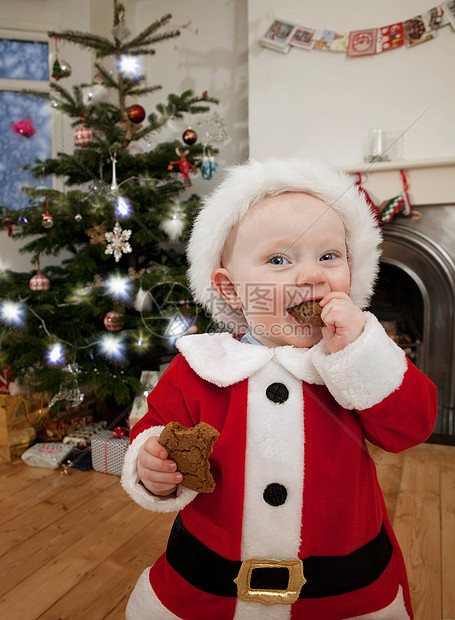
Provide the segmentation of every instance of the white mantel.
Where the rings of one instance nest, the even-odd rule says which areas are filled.
[[[404,171],[408,180],[410,197],[412,205],[437,204],[455,204],[455,157],[443,157],[441,158],[434,158],[410,160],[400,160],[370,163],[365,162],[340,167],[345,171],[352,175],[362,172],[362,185],[369,193],[376,204],[395,197],[403,191],[400,169]]]

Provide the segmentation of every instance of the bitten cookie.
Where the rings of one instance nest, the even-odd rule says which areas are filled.
[[[322,327],[324,324],[320,316],[322,309],[319,303],[313,300],[310,300],[288,309],[289,314],[301,325],[308,325],[312,327]]]
[[[210,471],[209,457],[213,449],[213,445],[219,436],[219,432],[209,424],[202,422],[191,428],[187,428],[176,422],[170,422],[164,428],[159,438],[159,443],[168,450],[169,458],[177,464],[177,470],[184,476],[181,484],[190,489],[202,493],[211,493],[215,487],[215,483]]]

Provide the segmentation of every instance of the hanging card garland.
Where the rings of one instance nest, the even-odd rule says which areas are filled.
[[[449,24],[455,32],[455,0],[448,0],[439,5],[434,7],[427,11],[401,22],[379,27],[343,32],[327,29],[318,30],[275,19],[265,34],[260,40],[261,45],[270,49],[284,53],[288,53],[292,46],[306,50],[314,50],[346,53],[350,57],[357,57],[377,54],[404,46],[411,48],[421,43],[434,39],[437,35],[440,28]]]

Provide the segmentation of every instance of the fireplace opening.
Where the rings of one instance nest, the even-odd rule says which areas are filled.
[[[420,354],[424,329],[424,307],[423,298],[419,288],[414,279],[396,265],[385,263],[381,263],[380,271],[370,309],[376,316],[383,326],[389,337],[397,343],[416,366],[420,368]]]

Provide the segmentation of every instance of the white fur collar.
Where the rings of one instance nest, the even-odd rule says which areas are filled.
[[[272,348],[239,342],[230,333],[218,333],[212,334],[207,333],[180,337],[175,344],[192,369],[203,379],[220,387],[226,387],[250,377],[269,362],[273,360],[281,365],[298,379],[309,383],[324,384],[312,361],[315,350],[325,346],[322,341],[310,349],[298,348],[287,346]]]

